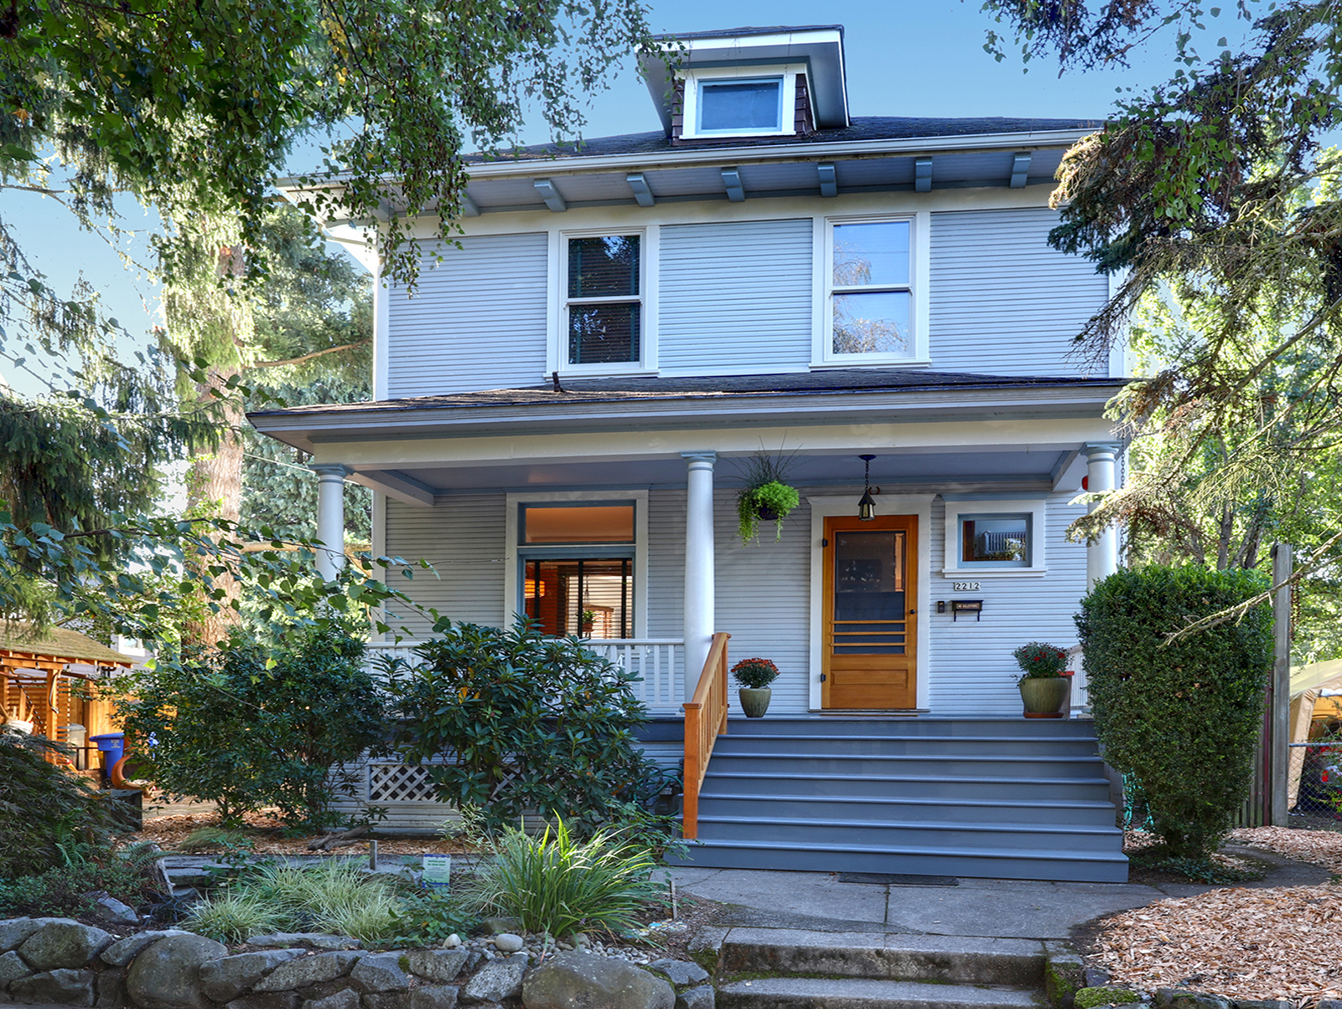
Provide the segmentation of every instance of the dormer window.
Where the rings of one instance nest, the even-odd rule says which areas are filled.
[[[778,133],[782,128],[783,94],[783,77],[750,80],[702,80],[698,82],[698,132],[702,134],[741,134]]]
[[[673,124],[673,137],[678,141],[719,141],[732,138],[767,137],[811,132],[813,121],[804,64],[780,64],[771,66],[729,67],[718,66],[682,71],[676,87],[678,108]]]

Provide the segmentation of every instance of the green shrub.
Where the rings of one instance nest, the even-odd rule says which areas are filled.
[[[560,937],[584,928],[602,928],[615,933],[626,933],[639,925],[635,913],[660,898],[660,888],[650,879],[657,862],[646,848],[629,845],[614,832],[601,831],[584,842],[573,838],[562,820],[536,838],[514,829],[505,829],[496,845],[495,858],[466,890],[467,906],[519,919],[524,929]]]
[[[72,843],[60,847],[58,863],[41,872],[0,881],[0,916],[75,916],[91,914],[95,909],[97,897],[106,894],[134,908],[144,905],[155,885],[148,871],[157,855],[156,849],[148,843],[121,846],[114,843]]]
[[[129,830],[120,807],[89,787],[84,781],[45,759],[49,753],[68,753],[68,748],[41,738],[0,726],[0,879],[35,874],[66,863],[74,846],[99,844]]]
[[[510,630],[441,621],[436,630],[442,636],[417,648],[423,664],[413,668],[399,660],[388,664],[388,683],[397,716],[393,745],[408,765],[444,759],[428,767],[439,799],[459,807],[478,806],[491,833],[518,821],[524,810],[537,810],[563,818],[582,834],[608,823],[647,824],[655,820],[640,806],[661,775],[635,744],[634,729],[646,720],[645,710],[629,688],[633,675],[593,653],[576,640],[543,637],[536,625],[524,623]]]
[[[171,794],[215,801],[225,825],[238,823],[246,811],[276,806],[288,826],[318,827],[333,823],[331,804],[336,794],[352,784],[351,772],[339,768],[382,740],[385,708],[376,683],[364,666],[364,644],[343,631],[329,627],[294,630],[273,650],[237,634],[226,649],[186,658],[179,667],[143,674],[125,688],[131,699],[118,704],[130,746],[146,761],[155,784]]]
[[[1249,611],[1242,620],[1220,624],[1167,645],[1166,635],[1198,619],[1241,603],[1266,588],[1263,577],[1247,570],[1216,572],[1194,567],[1172,568],[1152,566],[1137,570],[1122,570],[1098,583],[1084,601],[1076,619],[1099,737],[1110,765],[1137,778],[1147,802],[1153,827],[1170,857],[1206,861],[1228,831],[1233,814],[1247,794],[1268,673],[1272,664],[1272,615],[1265,605]]]

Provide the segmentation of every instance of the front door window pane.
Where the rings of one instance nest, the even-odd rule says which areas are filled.
[[[526,615],[540,624],[543,633],[554,636],[579,636],[597,638],[627,638],[632,636],[632,560],[628,558],[588,559],[529,560],[525,562],[524,598]]]
[[[912,351],[910,336],[910,294],[906,291],[893,291],[852,294],[838,294],[834,295],[833,350],[834,354],[854,354],[877,353],[910,355]]]
[[[834,654],[905,654],[905,593],[906,533],[898,530],[872,532],[848,531],[837,533],[835,538],[833,585],[833,612]]]

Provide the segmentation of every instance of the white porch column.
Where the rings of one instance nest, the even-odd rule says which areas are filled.
[[[354,471],[341,464],[313,464],[309,468],[318,474],[318,494],[317,539],[321,541],[326,549],[318,548],[316,558],[318,572],[326,582],[335,579],[345,563],[344,542],[344,515],[343,502],[344,478]]]
[[[687,698],[693,691],[706,661],[715,627],[715,579],[713,489],[713,476],[716,453],[711,451],[681,452],[688,463],[688,481],[685,550],[684,629],[685,680]]]
[[[1100,580],[1117,571],[1118,567],[1118,530],[1110,525],[1098,539],[1087,546],[1087,590],[1091,589]],[[1089,493],[1105,492],[1115,489],[1115,463],[1119,448],[1112,444],[1088,444],[1083,449],[1088,461],[1087,488]],[[1087,506],[1092,513],[1098,505],[1094,501]]]

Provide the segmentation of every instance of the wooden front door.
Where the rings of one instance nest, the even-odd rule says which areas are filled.
[[[911,709],[916,707],[916,624],[917,516],[883,516],[864,522],[856,517],[832,517],[825,520],[823,599],[823,660],[822,707],[828,709]]]

